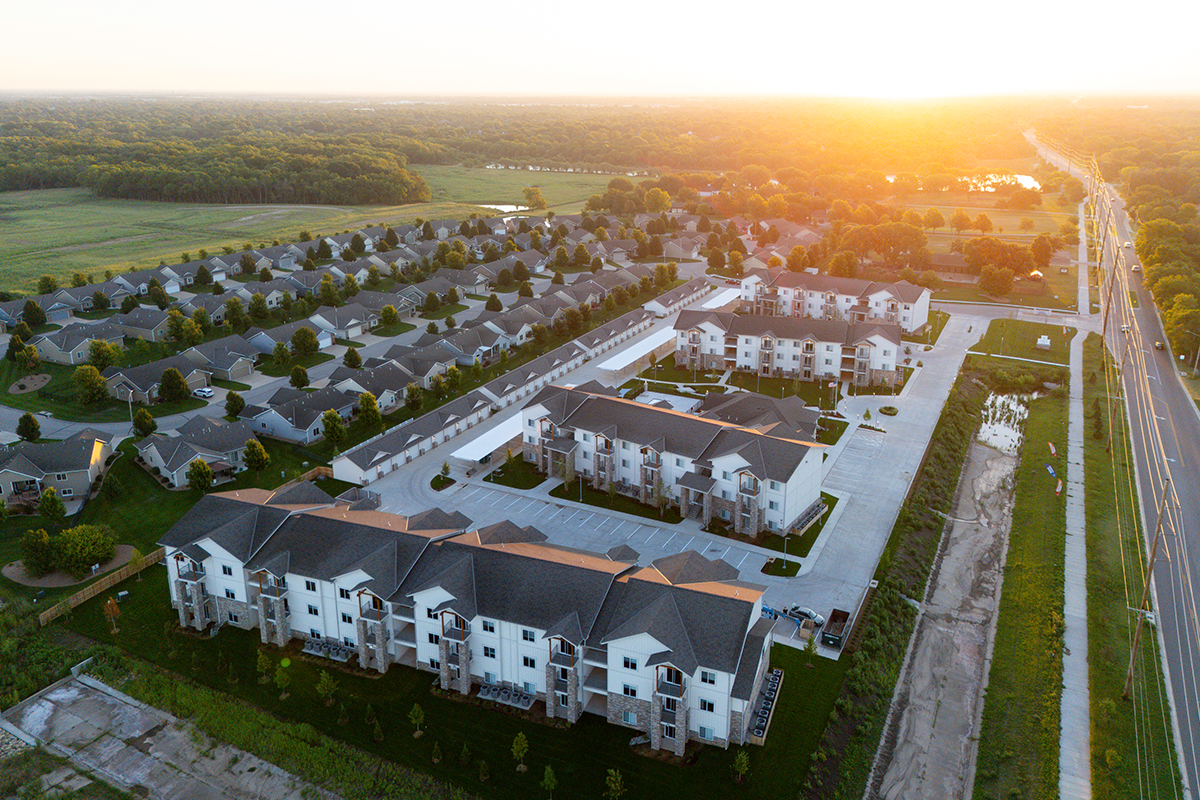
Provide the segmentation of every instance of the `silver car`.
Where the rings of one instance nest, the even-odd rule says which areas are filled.
[[[793,616],[799,616],[812,620],[815,626],[820,627],[824,625],[827,620],[821,615],[810,608],[796,605],[792,607],[791,611]]]

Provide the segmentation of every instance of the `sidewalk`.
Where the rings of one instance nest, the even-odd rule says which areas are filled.
[[[1090,702],[1089,698],[1086,577],[1087,567],[1084,483],[1084,436],[1085,418],[1083,404],[1083,332],[1077,332],[1071,343],[1066,492],[1066,535],[1065,546],[1063,687],[1060,710],[1060,734],[1059,797],[1089,800],[1092,796],[1090,777]]]

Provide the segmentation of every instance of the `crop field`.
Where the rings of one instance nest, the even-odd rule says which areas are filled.
[[[241,249],[246,242],[257,246],[275,241],[294,241],[302,228],[317,233],[339,232],[378,223],[405,224],[419,218],[466,218],[472,213],[488,213],[477,203],[520,204],[524,186],[538,186],[552,209],[559,213],[578,212],[591,194],[603,191],[611,176],[562,173],[475,169],[453,166],[423,166],[418,169],[432,189],[434,202],[393,206],[230,205],[179,204],[99,198],[86,189],[57,189],[1,193],[0,201],[0,287],[31,293],[39,275],[53,274],[64,284],[73,271],[100,275],[107,269],[124,270],[177,262],[184,251],[195,257],[201,247],[215,254],[225,246]]]

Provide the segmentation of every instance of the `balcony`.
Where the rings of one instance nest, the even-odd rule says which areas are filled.
[[[597,440],[596,451],[600,456],[612,456],[614,452],[612,443],[607,441],[603,442]]]
[[[608,657],[606,648],[585,647],[584,662],[595,667],[603,668],[607,667]]]
[[[754,497],[759,494],[760,488],[758,484],[744,484],[739,486],[739,493],[747,496]]]
[[[194,582],[202,580],[206,577],[206,572],[202,566],[197,565],[179,569],[179,579],[188,582]]]
[[[587,691],[600,694],[607,694],[607,669],[593,669],[583,682],[583,688]]]
[[[447,627],[442,635],[442,637],[452,642],[465,642],[470,635],[470,628]]]
[[[372,608],[362,611],[360,614],[360,618],[369,622],[375,623],[382,622],[388,616],[385,610]]]
[[[656,689],[657,694],[668,697],[678,699],[682,699],[684,695],[685,687],[684,685],[673,683],[660,679],[657,684]]]
[[[279,599],[284,597],[287,594],[288,588],[276,585],[271,586],[265,586],[260,589],[260,595],[266,597]]]
[[[576,657],[558,650],[550,657],[551,664],[558,667],[573,668],[577,662]]]

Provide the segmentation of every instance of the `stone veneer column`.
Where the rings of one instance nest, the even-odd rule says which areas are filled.
[[[646,486],[652,483],[651,478],[651,469],[642,464],[641,469],[641,479],[638,488],[638,498],[641,503],[649,503],[648,497],[649,491]]]
[[[657,695],[653,695],[650,704],[650,718],[649,735],[651,748],[655,750],[661,749],[662,731],[661,719],[662,707],[661,699]]]
[[[260,643],[267,644],[269,640],[269,627],[270,623],[267,617],[267,599],[264,595],[260,594],[257,599],[257,603],[258,619],[260,635]]]
[[[745,725],[742,716],[742,712],[732,711],[730,715],[730,729],[728,733],[728,744],[737,745],[741,745],[743,741]]]
[[[733,524],[735,533],[744,533],[744,526],[742,522],[742,515],[743,503],[742,494],[738,491],[734,505]]]
[[[469,695],[472,683],[471,672],[471,654],[468,642],[464,641],[457,646],[459,657],[459,669],[458,690],[461,695]]]
[[[679,699],[677,704],[676,721],[676,732],[674,750],[674,754],[680,758],[684,755],[689,735],[689,722],[688,715],[687,696],[685,692],[683,697]]]
[[[599,491],[602,487],[600,476],[600,461],[601,457],[598,449],[593,453],[592,460],[592,487]]]
[[[187,603],[188,597],[187,586],[185,582],[177,579],[175,582],[175,589],[176,605],[180,627],[187,627],[188,622],[187,615],[188,617]]]
[[[368,628],[367,621],[360,616],[356,621],[355,627],[356,631],[356,647],[360,668],[365,669],[370,668],[371,664],[370,648],[368,642]]]
[[[567,694],[568,700],[566,709],[566,717],[569,723],[575,723],[579,718],[581,711],[579,684],[579,662],[577,661],[576,665],[569,671],[567,682]]]
[[[206,624],[206,610],[203,601],[203,593],[201,584],[198,582],[193,582],[190,587],[190,593],[192,601],[193,614],[192,621],[193,627],[197,630],[203,630]]]
[[[546,663],[545,672],[545,684],[547,688],[545,706],[547,719],[556,717],[556,700],[554,688],[556,684],[556,676],[554,667],[549,658]]]
[[[381,674],[385,673],[390,663],[390,650],[389,641],[387,633],[387,627],[384,621],[381,620],[376,622],[372,623],[376,638],[376,654],[375,668]]]
[[[284,606],[284,600],[281,598],[271,598],[272,607],[274,612],[275,622],[274,635],[275,633],[275,644],[281,648],[286,646],[291,637],[290,624],[286,618]]]
[[[710,524],[712,517],[712,491],[711,489],[703,494],[703,506],[702,515],[703,523],[706,527]]]
[[[449,641],[443,637],[439,639],[439,685],[442,690],[449,691],[451,683],[449,657]]]

